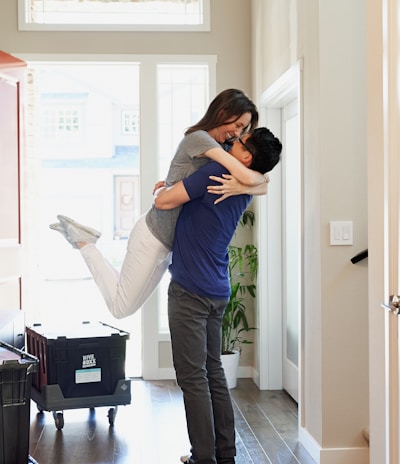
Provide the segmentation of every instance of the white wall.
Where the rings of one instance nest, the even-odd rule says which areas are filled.
[[[367,247],[366,98],[365,3],[361,0],[253,0],[254,92],[257,98],[282,74],[300,59],[303,64],[303,173],[304,203],[303,321],[304,333],[303,398],[300,436],[308,448],[321,463],[338,462],[352,464],[368,462],[367,444],[361,432],[368,423],[368,357],[367,260],[355,265],[350,262],[350,258]],[[354,246],[332,247],[329,243],[329,220],[352,220],[354,225]]]

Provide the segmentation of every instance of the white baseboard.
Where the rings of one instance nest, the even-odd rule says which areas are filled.
[[[298,435],[299,441],[311,456],[316,463],[316,464],[320,464],[320,452],[321,448],[317,441],[309,434],[307,430],[299,426]]]
[[[322,448],[308,432],[306,429],[299,427],[299,441],[311,456],[317,464],[369,464],[369,447],[345,448]]]
[[[320,464],[335,464],[339,463],[344,464],[369,464],[369,448],[365,447],[361,447],[359,448],[338,448],[332,449],[326,448],[321,450],[321,455]]]
[[[253,368],[250,366],[240,366],[239,364],[238,371],[238,378],[253,378]]]

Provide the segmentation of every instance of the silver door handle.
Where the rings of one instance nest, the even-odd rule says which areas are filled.
[[[389,299],[389,304],[382,303],[381,306],[383,308],[388,310],[392,312],[396,315],[398,315],[400,311],[400,296],[398,295],[391,295]]]

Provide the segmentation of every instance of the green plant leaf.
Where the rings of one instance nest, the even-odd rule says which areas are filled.
[[[257,248],[254,244],[250,243],[242,247],[231,245],[228,248],[229,263],[228,270],[231,287],[231,293],[230,298],[225,310],[222,323],[222,353],[228,353],[237,350],[241,351],[241,345],[253,343],[251,341],[243,338],[242,334],[255,330],[255,326],[250,328],[247,317],[246,297],[256,298],[256,284],[253,282],[256,280],[258,268],[258,252]],[[244,212],[240,222],[240,226],[253,226],[255,221],[255,216],[252,211],[248,210]]]

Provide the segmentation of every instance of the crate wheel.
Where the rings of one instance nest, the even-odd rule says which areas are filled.
[[[112,426],[114,425],[115,419],[117,412],[117,407],[113,407],[115,408],[110,408],[108,411],[108,417],[109,425]]]
[[[64,420],[63,413],[61,412],[53,412],[53,416],[55,423],[56,428],[59,430],[61,430],[64,426]]]

